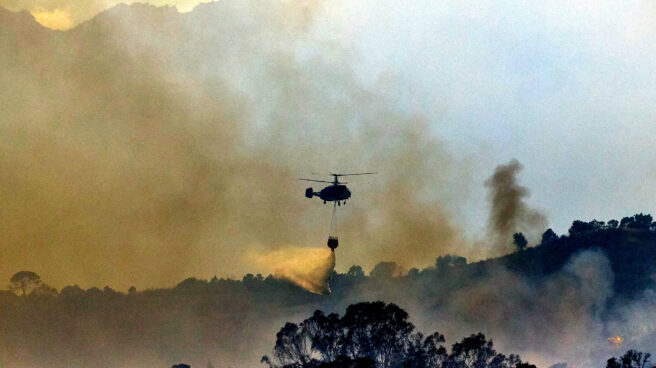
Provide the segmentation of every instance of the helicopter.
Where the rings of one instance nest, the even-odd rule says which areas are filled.
[[[334,173],[330,173],[334,178],[333,182],[328,181],[309,179],[301,178],[298,180],[326,183],[332,184],[325,187],[319,192],[314,192],[312,188],[307,188],[305,195],[308,198],[312,198],[316,196],[323,200],[324,204],[327,202],[337,202],[337,205],[341,205],[342,201],[345,205],[347,199],[351,198],[351,192],[347,187],[345,182],[339,182],[338,177],[347,176],[366,175],[377,174],[372,172],[368,172],[366,173],[338,174]]]

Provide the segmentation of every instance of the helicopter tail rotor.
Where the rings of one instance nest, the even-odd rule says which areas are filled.
[[[316,194],[314,193],[312,188],[307,188],[305,194],[305,195],[307,198],[311,198]]]

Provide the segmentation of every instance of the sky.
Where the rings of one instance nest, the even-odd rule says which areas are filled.
[[[468,158],[481,168],[488,168],[515,157],[525,165],[522,181],[531,190],[533,203],[548,214],[553,227],[561,233],[566,231],[572,219],[613,218],[652,210],[656,205],[652,190],[656,177],[656,147],[652,143],[656,137],[656,57],[656,4],[651,1],[582,1],[578,2],[548,1],[538,3],[477,1],[418,1],[402,4],[391,0],[335,1],[327,3],[314,28],[317,38],[337,42],[354,55],[353,66],[363,82],[376,89],[393,83],[394,89],[384,90],[406,111],[430,117],[430,131],[455,148],[454,152]],[[82,2],[69,0],[1,0],[0,5],[13,11],[26,10],[51,28],[70,28],[121,2],[95,0]],[[479,206],[485,195],[481,187],[472,196],[463,215],[473,223],[484,223],[487,210]],[[176,6],[182,12],[191,11],[199,2],[195,0],[156,0],[148,4]],[[481,169],[473,179],[482,183],[488,173]]]
[[[546,217],[548,224],[558,233],[565,233],[573,219],[606,220],[654,210],[656,202],[652,189],[656,176],[656,90],[656,3],[648,1],[622,2],[518,2],[452,1],[341,1],[297,3],[318,4],[311,12],[312,21],[301,31],[308,33],[299,43],[272,45],[271,49],[290,48],[295,62],[302,66],[296,76],[308,79],[293,82],[314,91],[329,82],[331,74],[313,74],[312,65],[337,63],[363,90],[374,91],[376,96],[363,99],[373,106],[384,105],[408,117],[424,136],[398,128],[397,135],[409,134],[402,147],[416,146],[414,154],[436,159],[433,164],[403,169],[391,159],[368,157],[366,163],[381,167],[362,167],[356,160],[323,170],[389,170],[380,174],[384,183],[402,182],[421,196],[427,182],[434,180],[445,188],[431,193],[466,232],[467,242],[474,243],[486,232],[489,210],[488,191],[484,184],[496,167],[516,159],[523,165],[518,181],[530,191],[527,203]],[[42,25],[55,29],[71,29],[119,3],[115,1],[31,0],[0,0],[0,5],[12,11],[28,10]],[[263,106],[271,103],[260,118],[255,111],[252,117],[257,123],[244,135],[252,137],[251,146],[265,142],[271,130],[257,128],[267,124],[267,117],[278,105],[270,100],[269,89],[260,88],[253,74],[234,73],[230,85]],[[318,163],[284,167],[297,176],[308,176],[333,160],[315,157]],[[353,182],[354,194],[363,191],[358,185],[394,195],[393,187],[379,187],[372,178]],[[175,6],[182,12],[193,13],[195,1],[154,1],[149,4]],[[407,210],[415,218],[444,219],[444,213],[428,213],[423,207]],[[271,157],[294,157],[290,162],[303,163],[299,154],[274,147]],[[376,142],[387,142],[396,129],[390,121],[379,123],[389,129]],[[318,128],[308,132],[317,147],[327,147]],[[299,136],[281,132],[276,142],[296,143]],[[430,236],[428,242],[443,237],[454,240],[449,225],[446,230]],[[404,198],[411,204],[416,198],[399,197],[399,202],[385,210],[398,212]],[[346,258],[355,262],[365,251],[349,250]],[[284,211],[289,215],[307,203],[294,203]],[[377,222],[355,216],[355,224]],[[403,257],[403,252],[387,253],[384,257]],[[247,268],[243,266],[228,274],[235,276]],[[258,49],[264,63],[270,55]],[[338,129],[358,130],[347,123]],[[294,195],[303,192],[294,186],[290,188]],[[209,64],[206,76],[214,77]],[[136,26],[126,19],[125,28]],[[239,211],[231,216],[248,216]]]
[[[564,233],[573,219],[608,219],[642,211],[651,213],[656,203],[652,190],[656,172],[656,148],[652,143],[656,137],[655,85],[656,81],[656,5],[652,2],[487,2],[442,2],[437,6],[431,1],[421,1],[401,4],[391,1],[364,1],[353,4],[354,9],[336,9],[333,17],[343,19],[337,28],[349,30],[339,35],[341,42],[351,42],[361,56],[359,65],[360,75],[373,83],[381,76],[398,80],[398,103],[409,111],[422,113],[435,118],[430,130],[484,169],[514,157],[525,165],[521,182],[531,190],[531,203],[544,211],[557,232]],[[483,224],[486,212],[481,206],[485,193],[478,188],[473,194],[465,216]],[[473,182],[482,182],[487,171],[474,169]]]

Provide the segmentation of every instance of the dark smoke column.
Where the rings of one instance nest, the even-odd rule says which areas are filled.
[[[485,185],[489,190],[490,209],[488,229],[496,249],[506,252],[512,250],[512,234],[519,231],[531,233],[546,228],[546,217],[536,210],[531,208],[525,203],[525,199],[530,195],[526,187],[519,185],[517,177],[523,166],[514,158],[507,164],[497,166],[492,176],[486,180]]]

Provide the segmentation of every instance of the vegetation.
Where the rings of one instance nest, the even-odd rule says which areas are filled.
[[[77,286],[66,286],[58,292],[44,283],[35,272],[19,272],[11,278],[9,290],[0,292],[0,341],[4,342],[6,361],[19,361],[28,366],[116,366],[117,352],[128,351],[151,356],[160,361],[175,362],[193,352],[204,367],[209,360],[226,357],[234,365],[245,361],[256,362],[264,349],[253,349],[253,343],[274,332],[294,315],[311,315],[316,309],[328,312],[315,316],[317,326],[346,326],[343,333],[350,331],[362,314],[351,306],[365,300],[384,300],[405,307],[410,303],[415,310],[431,315],[440,310],[452,311],[464,305],[456,303],[462,296],[479,295],[481,285],[489,297],[475,308],[457,310],[457,318],[483,329],[482,323],[489,320],[491,311],[504,311],[526,323],[522,316],[535,301],[529,298],[540,293],[529,293],[517,300],[511,283],[491,291],[489,282],[500,269],[525,283],[523,288],[544,285],[563,269],[572,258],[587,250],[599,251],[607,258],[613,274],[608,298],[595,305],[595,316],[606,318],[615,314],[615,309],[643,297],[646,290],[656,289],[656,281],[653,277],[653,261],[656,257],[656,227],[650,215],[638,214],[618,221],[574,221],[568,234],[559,236],[549,229],[543,233],[541,244],[498,258],[472,263],[460,256],[446,255],[437,258],[434,266],[402,273],[392,261],[379,264],[367,275],[361,266],[352,266],[347,273],[334,273],[331,280],[331,295],[311,294],[287,282],[268,276],[248,274],[240,280],[214,278],[210,280],[186,279],[173,288],[138,291],[132,287],[126,294],[108,287],[83,289]],[[340,342],[330,346],[308,345],[319,367],[367,366],[370,362],[339,340],[327,340]],[[419,339],[413,325],[406,325],[401,347],[390,350],[389,354],[415,352],[404,365],[408,367],[421,367],[424,362],[416,355],[441,345],[439,334]],[[287,328],[285,335],[293,341],[297,333],[305,333],[301,324]],[[531,329],[522,323],[521,328],[509,325],[507,333],[520,336]],[[277,366],[289,363],[289,357],[283,362],[274,354],[271,364]],[[314,332],[331,336],[332,330],[318,329]],[[449,353],[442,352],[440,360],[454,354],[453,345]],[[391,306],[385,303],[380,313],[390,313]],[[331,312],[345,310],[346,314],[340,317]],[[515,304],[522,308],[507,312]],[[407,321],[399,311],[399,322]],[[562,316],[562,311],[554,310],[556,317]],[[629,368],[619,359],[620,368]],[[550,312],[540,308],[540,314]]]
[[[639,352],[635,350],[629,350],[623,355],[619,358],[611,357],[607,362],[606,368],[646,368],[650,367],[650,360],[651,354],[649,353]]]
[[[390,368],[421,368],[438,367],[461,368],[535,368],[535,366],[521,361],[520,357],[516,355],[507,356],[496,351],[493,347],[493,342],[480,333],[472,335],[453,345],[450,354],[442,344],[445,340],[444,336],[437,332],[425,337],[422,333],[416,331],[415,327],[408,319],[408,313],[396,305],[378,301],[357,303],[348,307],[343,318],[334,313],[327,315],[319,310],[299,324],[288,323],[278,332],[274,349],[275,362],[265,355],[261,360],[273,368],[309,368],[331,366],[348,366]]]
[[[38,288],[41,283],[41,279],[36,273],[29,271],[19,271],[11,277],[9,286],[9,290],[16,292],[20,292],[23,297],[28,293],[37,288]]]

